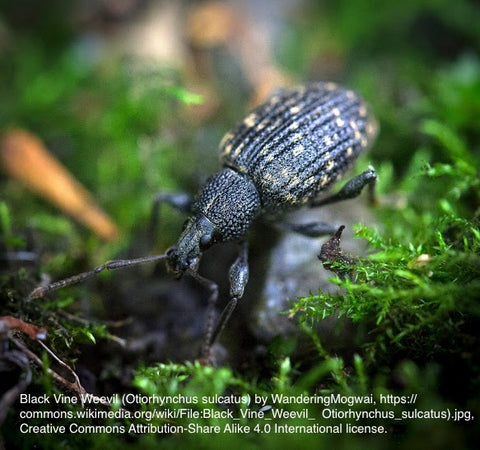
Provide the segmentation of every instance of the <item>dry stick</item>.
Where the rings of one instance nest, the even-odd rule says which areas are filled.
[[[77,381],[73,383],[67,380],[50,368],[46,368],[47,371],[54,379],[56,381],[72,391],[77,393],[81,401],[82,399],[82,394],[86,394],[87,392],[81,385],[78,380],[77,376],[75,377]],[[27,348],[21,340],[15,338],[11,338],[12,342],[23,352],[40,367],[44,369],[44,365],[41,359],[34,353]],[[83,407],[83,401],[82,404]]]
[[[82,406],[83,407],[83,403],[82,394],[86,394],[87,392],[81,384],[77,374],[71,367],[64,362],[50,349],[42,342],[38,341],[41,346],[63,367],[71,374],[75,381],[71,384],[76,386],[77,388],[75,389],[81,400]]]
[[[40,341],[38,341],[45,349],[49,354],[53,356],[56,361],[63,367],[67,369],[71,373],[75,380],[75,382],[70,382],[53,370],[49,368],[46,368],[47,372],[51,375],[53,379],[71,391],[76,392],[81,402],[81,406],[84,407],[84,398],[87,394],[91,400],[97,403],[109,407],[113,405],[110,402],[106,401],[101,397],[96,396],[87,392],[85,388],[81,384],[77,374],[64,362],[57,356],[44,344]],[[27,356],[42,368],[44,368],[44,365],[42,361],[36,354],[29,350],[21,340],[16,338],[11,338],[11,341]]]

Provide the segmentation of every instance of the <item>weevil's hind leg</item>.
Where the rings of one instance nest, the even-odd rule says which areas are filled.
[[[374,190],[377,178],[375,171],[371,165],[366,171],[353,178],[344,185],[340,191],[332,195],[322,199],[314,200],[310,203],[310,207],[316,207],[338,202],[344,200],[355,198],[360,194],[365,186],[368,186],[369,194],[369,201],[374,204],[375,200]],[[279,222],[272,222],[272,225],[279,230],[298,233],[305,236],[314,238],[332,234],[336,232],[339,227],[322,222],[314,222],[299,224],[281,221]]]
[[[92,270],[84,272],[44,286],[39,286],[32,291],[29,295],[29,299],[32,299],[44,297],[49,292],[65,287],[79,283],[105,270],[113,270],[120,269],[157,261],[167,258],[167,254],[162,254],[160,255],[148,256],[134,259],[116,260],[109,261],[104,264],[97,267]]]
[[[364,187],[368,185],[369,195],[369,200],[371,203],[375,203],[375,194],[374,190],[377,179],[377,175],[373,167],[371,165],[367,170],[353,178],[344,185],[340,191],[332,195],[322,199],[312,201],[310,204],[311,207],[317,207],[357,197],[362,191]]]
[[[157,230],[159,223],[159,216],[160,206],[163,204],[167,204],[179,211],[185,213],[190,213],[192,208],[193,198],[189,194],[183,193],[176,193],[160,192],[155,195],[152,207],[150,225],[150,232],[152,237]]]

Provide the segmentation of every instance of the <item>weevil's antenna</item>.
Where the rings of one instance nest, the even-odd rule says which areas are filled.
[[[44,286],[39,286],[32,291],[29,295],[29,299],[42,298],[48,293],[55,290],[75,284],[79,283],[105,270],[113,270],[130,267],[161,260],[167,258],[167,254],[148,256],[134,259],[116,260],[112,260],[91,270],[66,278]]]

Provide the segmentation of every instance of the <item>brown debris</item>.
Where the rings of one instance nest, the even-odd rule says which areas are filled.
[[[340,266],[351,266],[356,264],[356,259],[350,256],[344,254],[340,246],[341,235],[346,226],[342,225],[327,242],[322,245],[320,254],[318,256],[325,269],[333,272],[342,279],[352,274],[352,270]]]
[[[6,325],[7,329],[13,329],[22,332],[27,335],[34,340],[45,340],[47,335],[47,330],[43,327],[39,327],[35,325],[14,317],[12,316],[0,316],[0,323]]]
[[[105,240],[114,240],[118,235],[118,228],[112,221],[95,203],[90,193],[53,157],[40,139],[29,132],[19,129],[12,129],[5,132],[0,139],[0,165],[8,175],[24,184],[33,191],[46,199],[79,222],[89,228]]]

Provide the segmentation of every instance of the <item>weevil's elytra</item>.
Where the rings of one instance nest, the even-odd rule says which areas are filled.
[[[194,201],[184,194],[160,194],[156,203],[165,202],[183,211],[189,211],[191,215],[175,246],[164,254],[129,260],[111,261],[90,271],[38,288],[32,292],[31,297],[43,296],[46,292],[79,282],[105,269],[116,269],[165,259],[168,268],[179,277],[187,273],[207,288],[210,293],[209,310],[203,356],[208,359],[209,349],[230,316],[248,281],[248,252],[245,234],[257,216],[276,216],[303,205],[320,206],[357,196],[367,184],[372,188],[377,176],[372,167],[351,180],[337,193],[320,200],[319,195],[325,191],[351,167],[358,155],[370,145],[376,135],[376,124],[363,100],[353,91],[344,89],[333,83],[313,83],[308,85],[278,92],[263,104],[251,112],[230,132],[225,135],[220,144],[221,170],[209,178]],[[214,244],[236,240],[239,245],[239,253],[229,272],[231,299],[215,330],[213,326],[213,306],[218,296],[218,285],[197,273],[198,264],[203,251]],[[312,237],[330,234],[338,228],[324,223],[290,224],[277,222],[276,226]]]
[[[264,211],[272,212],[283,211],[307,202],[326,189],[350,168],[359,153],[369,145],[376,133],[376,123],[367,113],[367,107],[361,98],[352,91],[343,89],[332,83],[315,83],[310,85],[280,92],[255,110],[222,140],[220,148],[221,161],[223,165],[249,176],[258,189],[260,194]]]

